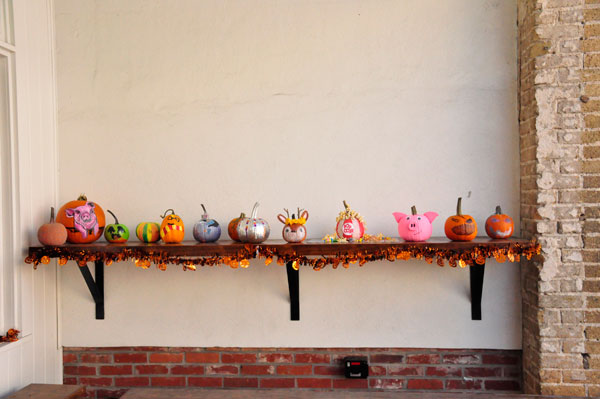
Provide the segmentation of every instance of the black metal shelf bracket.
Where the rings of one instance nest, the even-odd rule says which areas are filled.
[[[469,267],[470,275],[471,306],[471,320],[482,320],[482,313],[481,306],[483,285],[485,268],[485,264],[481,265],[474,265]]]
[[[293,264],[295,262],[287,262],[286,265],[288,284],[290,300],[290,316],[292,321],[296,321],[300,320],[299,311],[299,270],[294,269]]]
[[[79,269],[86,283],[96,305],[96,319],[100,320],[104,319],[105,312],[104,311],[104,261],[95,261],[95,280],[92,276],[87,264],[84,266],[79,266]]]

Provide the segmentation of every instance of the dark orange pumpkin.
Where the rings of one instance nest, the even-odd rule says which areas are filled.
[[[477,225],[473,217],[469,215],[463,215],[461,209],[462,198],[459,197],[457,203],[457,214],[448,218],[445,223],[445,233],[448,238],[454,241],[472,241],[477,235]]]
[[[66,203],[59,210],[56,217],[56,221],[64,225],[67,230],[67,241],[70,243],[90,243],[95,241],[102,236],[105,226],[105,215],[102,209],[98,204],[88,201],[86,196],[82,194],[77,200]]]
[[[502,213],[501,207],[498,205],[496,208],[496,213],[488,217],[485,224],[486,234],[487,232],[488,236],[494,239],[506,239],[512,236],[514,229],[514,223],[513,219],[509,216]]]
[[[231,238],[235,241],[240,242],[240,240],[239,236],[237,232],[237,228],[240,221],[246,217],[244,213],[241,213],[240,217],[232,220],[230,222],[228,225],[228,233]]]

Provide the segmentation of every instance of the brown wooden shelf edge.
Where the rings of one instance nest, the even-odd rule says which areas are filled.
[[[472,254],[478,250],[485,251],[486,256],[495,252],[510,250],[513,255],[532,255],[539,252],[539,244],[530,240],[518,238],[499,240],[480,238],[467,242],[450,241],[444,238],[433,238],[425,242],[406,242],[396,238],[391,242],[330,243],[314,240],[292,244],[279,240],[269,240],[260,244],[247,244],[230,241],[220,241],[213,243],[186,242],[175,244],[133,242],[122,244],[99,243],[83,244],[67,244],[59,246],[31,246],[26,262],[35,264],[44,263],[41,258],[63,258],[67,260],[88,261],[100,258],[116,261],[128,260],[136,256],[154,256],[158,261],[162,255],[167,262],[181,258],[182,262],[173,262],[179,264],[205,264],[190,262],[191,258],[227,258],[247,255],[249,258],[274,256],[279,257],[298,257],[297,261],[302,261],[300,257],[317,256],[355,256],[359,254],[375,255],[387,252],[405,252],[418,258],[430,255],[449,259],[453,257],[468,260],[465,254]]]
[[[96,319],[104,319],[104,266],[115,261],[135,260],[137,266],[148,268],[152,262],[164,270],[167,264],[181,264],[184,270],[196,270],[196,265],[212,265],[225,263],[233,267],[247,267],[250,259],[262,257],[268,265],[275,258],[280,266],[285,263],[290,297],[290,320],[299,320],[299,266],[307,265],[318,271],[330,264],[334,269],[340,265],[347,267],[354,263],[363,264],[377,260],[422,259],[430,263],[437,259],[436,263],[441,266],[447,261],[450,266],[469,267],[471,298],[471,320],[482,320],[481,304],[485,266],[487,258],[494,258],[500,262],[518,261],[522,255],[528,258],[540,254],[540,245],[534,241],[518,238],[499,240],[480,238],[467,242],[456,242],[441,238],[433,238],[425,242],[405,242],[397,238],[392,242],[328,243],[321,241],[311,241],[295,244],[274,240],[258,244],[247,244],[230,241],[202,244],[194,242],[184,242],[180,244],[169,244],[159,243],[149,244],[138,242],[123,244],[96,243],[90,244],[68,244],[60,246],[35,246],[29,248],[29,255],[25,261],[36,266],[40,263],[49,263],[49,258],[58,258],[61,265],[70,260],[76,261],[96,305]],[[95,262],[95,278],[91,276],[88,266],[89,262]]]

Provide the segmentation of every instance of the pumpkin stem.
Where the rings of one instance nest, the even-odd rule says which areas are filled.
[[[87,199],[86,195],[82,193],[82,195],[81,193],[77,200],[82,201],[87,201]]]
[[[51,211],[49,224],[50,223],[54,223],[55,215],[55,208],[53,207],[51,207]]]
[[[119,222],[117,218],[113,212],[108,209],[107,208],[107,212],[110,213],[115,220],[115,224],[119,224]]]
[[[345,200],[343,200],[343,204],[346,210],[349,210],[349,206]]]
[[[462,197],[459,197],[457,203],[457,215],[462,215],[462,207],[461,209],[462,201]]]
[[[416,206],[413,205],[411,208],[412,215],[417,215],[417,211]]]
[[[259,204],[257,201],[254,206],[251,214],[251,218],[254,219],[256,218],[257,214],[257,209],[259,205]]]
[[[502,211],[500,206],[498,206],[500,205],[496,206],[496,214],[502,214]]]
[[[167,212],[171,211],[171,214],[175,214],[174,210],[172,209],[167,209],[163,215],[159,217],[161,217],[163,219],[167,216]]]

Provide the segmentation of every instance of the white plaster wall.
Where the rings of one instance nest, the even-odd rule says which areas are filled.
[[[392,1],[310,0],[298,2],[267,0],[233,1],[125,1],[56,0],[59,114],[60,198],[64,203],[82,193],[113,211],[132,229],[139,221],[154,220],[167,208],[174,208],[187,222],[189,239],[202,202],[222,225],[260,200],[260,214],[271,223],[274,238],[279,237],[281,226],[275,216],[285,208],[305,207],[310,211],[309,236],[316,239],[332,231],[344,198],[366,218],[369,232],[397,235],[392,211],[408,211],[414,203],[420,211],[435,210],[442,216],[434,223],[434,235],[443,235],[443,220],[455,211],[456,196],[472,193],[463,208],[482,224],[498,203],[518,221],[518,137],[516,91],[516,3],[508,0],[414,0]],[[348,270],[301,271],[301,322],[290,322],[285,268],[254,261],[249,269],[207,268],[194,273],[173,266],[166,272],[136,269],[132,264],[114,264],[106,272],[106,320],[95,321],[92,300],[74,263],[61,269],[62,339],[65,346],[144,345],[209,346],[383,346],[499,348],[520,348],[520,309],[518,265],[489,263],[484,290],[483,321],[470,321],[468,271],[416,262],[374,263]]]

